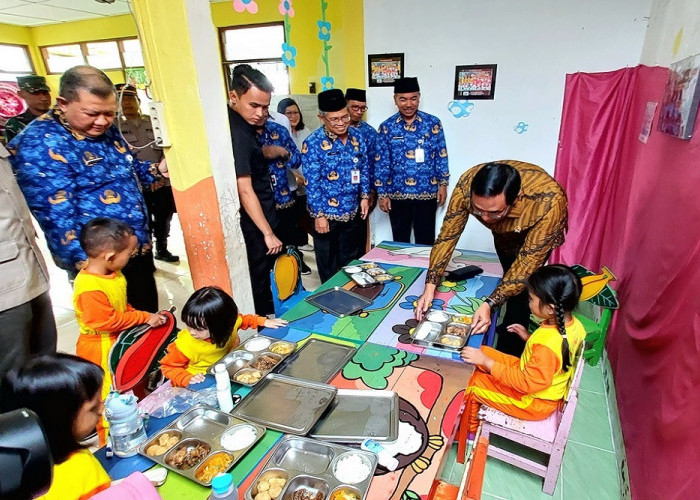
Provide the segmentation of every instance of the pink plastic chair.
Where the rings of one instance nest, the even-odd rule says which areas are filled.
[[[584,365],[582,348],[574,362],[574,375],[561,409],[555,412],[545,420],[535,421],[521,420],[484,405],[479,409],[479,417],[483,419],[482,436],[489,438],[488,455],[495,458],[540,476],[544,478],[543,492],[550,495],[554,493],[566,444],[573,420],[578,398],[578,389]],[[549,455],[547,466],[534,461],[493,445],[490,438],[492,434],[498,435],[527,447]]]

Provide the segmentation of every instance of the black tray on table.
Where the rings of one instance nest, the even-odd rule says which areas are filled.
[[[372,304],[372,300],[340,287],[337,286],[308,297],[304,300],[321,309],[341,318],[352,314]]]

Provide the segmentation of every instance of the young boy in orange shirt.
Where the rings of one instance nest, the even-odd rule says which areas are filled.
[[[127,264],[138,243],[134,230],[127,224],[118,220],[109,218],[94,218],[83,227],[80,238],[80,243],[88,258],[86,266],[78,273],[74,283],[74,307],[80,330],[80,334],[76,346],[76,354],[102,367],[105,373],[101,394],[103,400],[108,396],[111,386],[111,381],[108,355],[120,332],[134,326],[146,323],[154,327],[164,324],[166,319],[165,315],[136,310],[127,303],[126,280],[121,271]],[[103,419],[97,426],[101,446],[106,441],[106,423]]]

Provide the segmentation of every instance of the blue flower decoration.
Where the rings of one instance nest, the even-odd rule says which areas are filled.
[[[415,310],[417,300],[421,297],[414,295],[405,296],[405,300],[398,305],[403,309],[412,310]],[[442,310],[445,303],[443,299],[434,299],[431,303],[431,309],[437,309]]]
[[[455,118],[468,117],[471,113],[475,105],[472,102],[464,100],[453,100],[448,103],[448,110],[452,113]]]
[[[318,21],[317,24],[319,28],[318,36],[320,40],[329,41],[331,36],[331,23],[326,21]]]
[[[282,56],[282,60],[285,65],[289,67],[294,68],[296,64],[295,59],[297,52],[296,48],[288,43],[282,43],[282,49],[283,53]]]
[[[321,77],[321,83],[323,90],[328,90],[334,88],[334,78],[329,76],[323,76],[325,77]]]
[[[514,131],[519,134],[522,134],[526,132],[529,127],[529,124],[525,122],[521,121],[519,122],[518,122],[514,128]]]

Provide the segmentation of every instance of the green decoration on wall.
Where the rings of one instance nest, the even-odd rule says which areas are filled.
[[[331,34],[331,23],[326,20],[326,10],[328,6],[328,2],[324,0],[321,0],[321,19],[317,23],[319,29],[318,36],[323,43],[323,48],[322,59],[324,63],[325,71],[325,75],[321,79],[322,90],[328,90],[334,88],[334,80],[332,76],[330,76],[329,63],[329,51],[333,48],[330,44]]]

